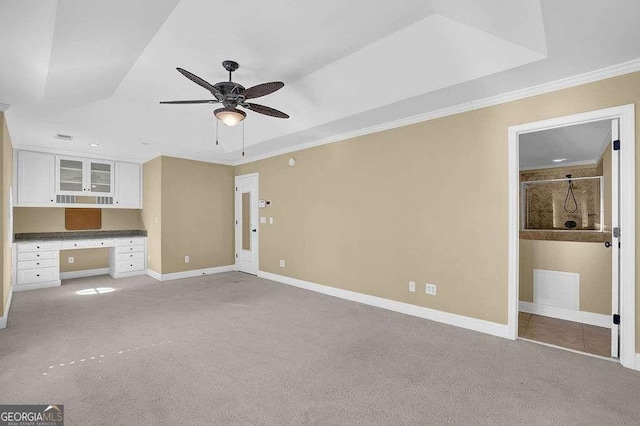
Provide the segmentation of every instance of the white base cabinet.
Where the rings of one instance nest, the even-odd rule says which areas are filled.
[[[108,272],[112,277],[117,278],[146,274],[146,237],[133,237],[129,238],[122,238],[75,240],[30,242],[13,242],[13,285],[14,291],[23,291],[57,286],[61,285],[59,254],[60,250],[67,250],[110,247],[109,267]]]
[[[13,258],[14,264],[14,291],[20,291],[58,286],[60,285],[59,258],[60,242],[46,242],[44,243],[32,243],[14,244]]]
[[[128,239],[117,239],[115,246],[110,249],[110,255],[109,274],[116,278],[146,274],[146,238],[130,238]]]

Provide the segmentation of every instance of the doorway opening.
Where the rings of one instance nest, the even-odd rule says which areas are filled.
[[[635,369],[635,198],[634,109],[631,105],[511,127],[509,131],[510,173],[509,293],[509,332],[512,339],[518,338],[603,357],[619,359],[624,366]]]
[[[258,210],[258,173],[236,176],[235,181],[235,264],[238,271],[247,273],[257,275],[259,268]]]

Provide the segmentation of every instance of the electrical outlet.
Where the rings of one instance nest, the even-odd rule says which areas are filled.
[[[73,264],[75,259],[73,258],[75,257],[68,257],[68,262],[69,264]]]
[[[280,267],[284,268],[285,266],[285,260],[280,260],[279,263]]]
[[[266,224],[267,220],[267,218],[265,217],[260,217],[260,224]]]
[[[190,258],[189,256],[185,256],[184,259],[185,263],[189,263],[190,262]]]
[[[415,285],[416,283],[412,281],[410,281],[409,284],[409,291],[411,292],[415,292],[416,290],[416,285]]]
[[[427,283],[426,286],[426,294],[433,295],[435,296],[437,292],[437,287],[435,284],[431,284]]]

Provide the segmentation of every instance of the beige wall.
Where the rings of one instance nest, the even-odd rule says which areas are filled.
[[[107,268],[109,265],[109,248],[95,248],[93,249],[61,250],[60,253],[60,272],[67,272],[87,270]],[[69,263],[69,257],[74,257],[74,263]]]
[[[533,302],[533,269],[540,269],[576,273],[580,274],[580,310],[603,314],[611,315],[611,277],[612,271],[611,264],[611,250],[606,248],[602,243],[530,240],[520,239],[520,301]]]
[[[65,208],[15,207],[14,212],[14,233],[45,232],[72,232],[65,229]],[[83,250],[60,251],[60,267],[62,272],[107,268],[109,264],[108,249],[81,249]],[[102,226],[100,230],[138,230],[145,229],[142,219],[141,210],[137,209],[102,209]],[[74,256],[74,264],[68,263],[68,256]]]
[[[74,232],[65,229],[65,208],[17,207],[14,210],[14,233],[47,232]],[[141,210],[137,209],[102,209],[102,226],[99,230],[138,230],[145,229],[142,219]]]
[[[505,324],[507,319],[508,217],[508,179],[507,130],[509,126],[632,103],[640,102],[640,72],[581,86],[305,150],[236,167],[236,174],[260,172],[260,197],[271,199],[274,204],[260,214],[275,217],[275,225],[261,225],[260,269],[297,278]],[[430,297],[424,294],[424,282],[438,284],[438,296]],[[419,282],[421,291],[408,293],[408,280]],[[291,155],[298,161],[293,169],[286,164]],[[287,268],[279,268],[278,259],[287,259]]]
[[[9,196],[13,178],[13,149],[7,124],[3,113],[0,111],[0,157],[1,155],[0,166],[3,169],[0,171],[1,213],[2,217],[0,231],[0,259],[2,259],[2,271],[0,275],[0,293],[2,296],[0,302],[0,316],[4,316],[4,310],[6,306],[11,288],[11,248],[9,243],[10,225],[10,203]]]
[[[158,157],[144,164],[143,169],[143,204],[142,217],[144,225],[147,231],[147,244],[148,268],[158,273],[162,272],[161,257],[162,250],[161,239],[161,183],[162,157]]]
[[[162,187],[161,200],[162,236],[162,259],[161,270],[163,274],[234,264],[234,174],[233,167],[196,161],[167,157],[162,157],[161,176]],[[183,258],[190,255],[190,263],[185,263]]]

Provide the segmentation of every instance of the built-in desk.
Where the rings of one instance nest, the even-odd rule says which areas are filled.
[[[146,274],[146,231],[93,231],[87,232],[25,234],[16,234],[14,239],[13,252],[13,291],[22,291],[57,286],[61,285],[59,262],[59,250],[67,250],[97,248],[110,248],[108,274],[115,278]]]

